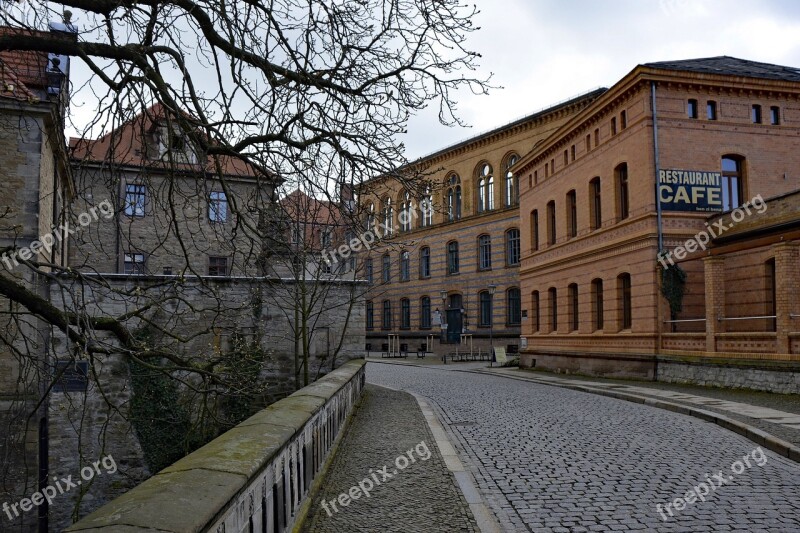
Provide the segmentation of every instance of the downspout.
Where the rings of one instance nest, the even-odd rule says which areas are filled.
[[[659,192],[660,166],[660,156],[658,136],[658,122],[656,92],[656,82],[651,80],[651,96],[653,123],[654,170],[655,168],[654,183],[654,187],[657,217],[657,223],[658,245],[657,257],[664,251],[663,230],[662,209]],[[657,338],[657,344],[655,352],[654,363],[653,381],[658,381],[658,355],[662,347],[662,336],[663,322],[661,301],[657,294],[657,322],[656,326]],[[659,294],[663,278],[660,274],[657,278],[657,285]]]

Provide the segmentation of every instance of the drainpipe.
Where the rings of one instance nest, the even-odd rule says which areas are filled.
[[[653,137],[655,178],[654,184],[657,218],[658,250],[657,254],[661,254],[664,250],[662,216],[662,209],[659,192],[660,166],[660,157],[658,137],[658,121],[656,95],[656,82],[651,80],[651,95],[653,119]],[[656,354],[654,358],[653,381],[658,381],[658,354],[663,346],[662,335],[663,321],[661,300],[657,297],[657,322],[656,326],[657,338]],[[662,276],[657,276],[657,285],[660,290]],[[661,275],[660,266],[657,266],[658,271]]]
[[[659,193],[660,163],[659,162],[660,158],[658,136],[658,123],[656,97],[656,83],[654,80],[651,84],[651,92],[653,115],[653,133],[654,155],[655,179],[655,196],[657,212],[658,240],[658,252],[660,253],[664,250],[663,241],[662,211]]]

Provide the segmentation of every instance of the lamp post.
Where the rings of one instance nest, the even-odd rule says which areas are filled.
[[[442,318],[440,328],[440,345],[445,345],[446,325],[446,307],[447,291],[443,289],[439,292],[442,300]],[[443,359],[445,365],[446,361],[447,354],[443,352]]]
[[[488,285],[488,289],[490,296],[489,323],[490,321],[490,367],[493,366],[494,359],[493,342],[493,319],[494,297],[495,292],[498,287],[494,284]]]

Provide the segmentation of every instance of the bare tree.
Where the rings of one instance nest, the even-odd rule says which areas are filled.
[[[13,410],[13,424],[31,425],[47,407],[64,362],[86,361],[98,400],[69,406],[86,414],[104,404],[109,420],[130,416],[132,396],[110,394],[109,360],[125,366],[130,375],[179,384],[187,426],[196,428],[202,442],[245,413],[229,399],[269,393],[255,375],[275,356],[269,329],[262,326],[283,313],[296,349],[294,375],[307,383],[311,372],[312,330],[324,327],[323,308],[334,287],[351,291],[339,311],[349,317],[358,296],[359,264],[345,272],[327,273],[318,261],[319,248],[288,250],[277,221],[287,219],[278,202],[280,184],[294,185],[332,210],[333,226],[361,234],[366,217],[357,204],[341,210],[336,187],[409,168],[399,138],[412,114],[434,104],[443,123],[457,124],[455,92],[464,88],[485,93],[487,81],[473,75],[478,57],[465,46],[476,10],[455,0],[373,0],[173,1],[79,0],[60,2],[29,0],[25,4],[3,1],[0,53],[19,51],[71,58],[72,86],[53,99],[55,130],[72,129],[80,139],[69,145],[71,188],[53,219],[75,220],[109,200],[110,222],[87,225],[73,237],[73,250],[22,257],[26,242],[14,238],[15,223],[2,228],[3,250],[15,258],[14,268],[3,267],[0,284],[6,332],[0,338],[2,348],[21,370],[25,408]],[[92,434],[95,456],[104,450],[105,436]],[[343,341],[335,337],[328,357],[335,359]],[[44,32],[50,21],[63,21],[62,31]],[[281,283],[280,264],[288,258],[291,267]],[[145,283],[118,274],[150,274]],[[88,508],[79,501],[73,518]]]

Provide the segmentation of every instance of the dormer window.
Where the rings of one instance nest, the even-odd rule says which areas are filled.
[[[187,136],[174,125],[162,124],[154,128],[151,141],[152,145],[148,151],[148,155],[152,159],[188,164],[197,164],[199,160],[198,154],[186,137]]]

